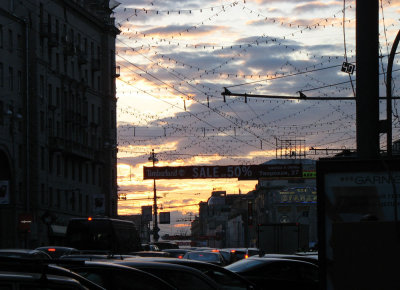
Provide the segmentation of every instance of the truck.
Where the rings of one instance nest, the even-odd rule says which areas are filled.
[[[280,223],[278,224],[262,224],[258,225],[257,230],[257,245],[260,251],[266,253],[272,253],[293,254],[294,252],[308,250],[309,246],[309,225],[305,224],[295,223]]]

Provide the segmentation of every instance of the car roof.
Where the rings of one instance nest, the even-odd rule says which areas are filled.
[[[34,260],[27,258],[0,257],[0,271],[12,271],[15,273],[22,273],[26,272],[33,273],[38,273],[42,275],[57,275],[74,279],[78,281],[83,285],[89,289],[94,289],[99,290],[103,288],[95,284],[89,280],[81,276],[76,273],[72,272],[69,269],[53,264],[57,261],[52,259],[46,260]],[[72,261],[78,264],[78,262],[83,263],[82,261]]]
[[[170,263],[167,263],[169,259],[164,262],[152,261],[137,260],[129,259],[130,260],[115,261],[116,264],[120,264],[141,269],[147,269],[170,270],[180,272],[185,272],[190,273],[199,277],[204,280],[209,284],[214,287],[219,288],[216,282],[199,270],[192,267]]]
[[[173,287],[169,283],[162,279],[152,274],[147,272],[140,269],[117,263],[117,262],[121,260],[99,261],[67,261],[69,260],[61,261],[60,259],[60,265],[64,266],[71,269],[73,271],[79,268],[85,269],[86,267],[91,268],[115,270],[119,270],[131,272],[134,272],[142,276],[152,277],[150,279],[156,279],[160,283],[165,284],[164,286],[169,289]],[[75,262],[82,262],[80,263],[73,263]],[[107,273],[109,272],[104,272]]]
[[[8,248],[10,249],[0,249],[0,256],[18,257],[22,258],[23,257],[31,257],[47,259],[51,259],[51,256],[45,252],[40,250],[32,249]],[[36,256],[40,255],[40,257]]]
[[[44,281],[41,273],[20,272],[16,272],[0,271],[0,281],[4,282],[8,281],[13,282],[24,282],[26,287],[26,283],[32,283],[34,285],[40,283],[45,283],[46,287],[55,286],[55,284],[67,286],[67,285],[71,286],[75,286],[76,288],[87,289],[82,286],[78,281],[72,278],[64,276],[48,274]],[[55,283],[52,285],[49,283]]]
[[[257,256],[250,259],[243,259],[226,266],[226,269],[231,270],[237,266],[238,265],[249,263],[248,264],[254,263],[254,261],[260,262],[254,264],[254,267],[261,267],[262,265],[280,262],[290,263],[305,264],[309,265],[313,267],[319,267],[314,263],[302,260],[289,259],[274,257],[272,258],[258,257]]]

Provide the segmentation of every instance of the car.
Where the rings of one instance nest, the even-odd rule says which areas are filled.
[[[259,255],[259,249],[255,248],[223,248],[225,249],[220,249],[221,252],[227,252],[229,251],[231,253],[230,258],[230,263],[235,262],[242,259],[246,259],[251,256]]]
[[[291,289],[302,290],[315,290],[319,289],[319,268],[314,264],[305,261],[277,258],[252,257],[251,259],[243,259],[227,266],[225,268],[238,274],[256,284],[259,289],[274,289],[287,290]]]
[[[9,248],[11,249],[0,249],[0,257],[6,257],[21,258],[34,259],[39,260],[37,259],[46,260],[51,259],[50,255],[44,252],[39,250],[29,249]]]
[[[188,249],[181,248],[177,249],[166,249],[162,250],[162,252],[166,252],[170,254],[169,255],[170,257],[179,258],[181,259],[186,253],[191,251],[193,250]]]
[[[54,264],[55,260],[50,259],[44,260],[26,258],[12,257],[0,257],[0,271],[6,272],[6,271],[14,273],[16,275],[22,274],[23,275],[30,273],[27,275],[35,274],[40,275],[44,281],[49,275],[55,275],[59,277],[63,277],[75,280],[85,287],[87,287],[83,289],[98,290],[104,290],[104,288],[85,278],[76,273],[72,272],[67,269]],[[44,289],[44,288],[37,288],[33,287],[28,289]],[[56,288],[45,288],[47,289],[59,289],[55,287]],[[19,287],[14,289],[20,289]],[[22,288],[27,289],[29,288]]]
[[[179,247],[179,245],[177,243],[168,241],[160,241],[156,242],[152,242],[151,244],[155,245],[160,249],[158,250],[169,249],[178,249]]]
[[[138,256],[130,255],[109,255],[91,254],[73,254],[69,255],[64,255],[59,258],[59,259],[64,260],[71,260],[90,261],[97,261],[101,260],[106,261],[118,259],[132,258]]]
[[[266,258],[279,258],[288,259],[299,260],[309,262],[314,264],[318,266],[319,264],[318,259],[318,255],[307,255],[289,254],[266,254],[261,257]],[[253,256],[248,258],[251,259],[255,257],[260,257],[258,256]]]
[[[45,277],[42,273],[18,272],[10,272],[0,271],[0,289],[50,289],[55,290],[59,289],[66,290],[85,290],[89,289],[82,285],[75,279],[63,276],[53,275],[46,274]]]
[[[130,267],[107,261],[78,261],[58,260],[59,265],[68,269],[107,289],[130,290],[130,289],[145,290],[157,290],[161,289],[170,290],[177,289],[170,284],[154,275],[144,271]],[[79,264],[73,262],[80,262]]]
[[[246,290],[256,289],[255,284],[246,279],[239,275],[220,266],[213,264],[205,262],[193,260],[174,258],[162,259],[164,258],[146,258],[147,261],[159,262],[163,263],[183,265],[189,267],[196,269],[200,271],[209,277],[213,280],[219,285],[221,289],[227,289]]]
[[[37,250],[42,251],[46,253],[52,257],[53,259],[61,257],[63,255],[78,254],[80,253],[79,250],[75,249],[75,248],[59,246],[44,246],[34,249]]]
[[[159,247],[157,245],[145,243],[143,244],[141,244],[141,249],[144,251],[160,251]]]
[[[224,266],[225,265],[225,261],[221,254],[218,252],[198,251],[191,251],[186,253],[183,257],[185,259],[193,260],[202,261],[215,264],[220,266]]]
[[[218,284],[200,271],[196,269],[182,265],[168,263],[169,258],[164,258],[165,262],[160,262],[136,259],[128,259],[121,261],[116,261],[117,264],[136,268],[150,273],[155,275],[160,278],[166,281],[178,289],[183,290],[206,290],[219,289]]]
[[[164,251],[137,251],[139,252],[134,252],[130,253],[130,255],[137,256],[142,256],[147,257],[145,256],[156,257],[169,257],[170,255],[170,254]]]

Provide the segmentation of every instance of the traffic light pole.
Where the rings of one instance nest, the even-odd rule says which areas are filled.
[[[160,229],[159,230],[158,223],[157,199],[156,190],[156,179],[154,179],[153,182],[153,194],[154,192],[153,201],[154,214],[153,231],[153,238],[154,242],[157,242],[159,238],[159,234],[158,233]],[[152,161],[153,165],[154,168],[155,164],[158,160],[155,156],[154,150],[153,148],[149,158],[149,161]]]

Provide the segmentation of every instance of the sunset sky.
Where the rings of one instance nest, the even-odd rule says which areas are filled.
[[[299,96],[299,91],[310,97],[354,97],[355,76],[340,71],[343,62],[355,63],[355,1],[243,0],[239,1],[183,0],[120,0],[121,4],[115,10],[116,25],[122,32],[116,39],[117,52],[116,61],[121,70],[117,83],[118,110],[118,175],[120,194],[126,194],[127,200],[119,202],[119,214],[139,214],[142,205],[152,205],[153,180],[143,180],[143,166],[153,166],[148,159],[153,148],[159,161],[156,166],[260,164],[275,158],[277,150],[284,140],[297,140],[306,150],[307,158],[316,159],[325,155],[316,154],[308,148],[335,149],[355,149],[355,104],[353,100],[335,101],[292,100],[227,96],[225,100],[221,94],[225,87],[233,93],[272,95]],[[207,201],[214,187],[232,193],[246,193],[255,187],[256,181],[245,182],[232,179],[202,180],[156,180],[160,211],[170,211],[174,224],[163,228],[164,233],[184,233],[190,223],[178,220],[197,214],[199,201]],[[380,7],[381,96],[385,96],[384,75],[390,50],[399,28],[400,1],[381,0]],[[393,140],[400,139],[397,103],[393,104]],[[398,96],[398,67],[395,59],[393,95]],[[385,118],[385,102],[381,102],[381,119]],[[381,138],[381,148],[385,149],[385,138]]]

